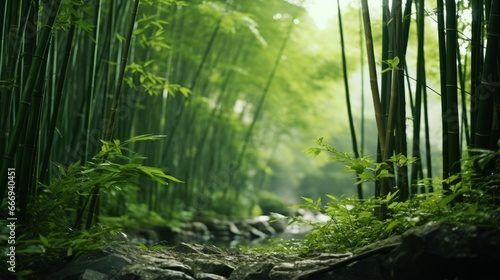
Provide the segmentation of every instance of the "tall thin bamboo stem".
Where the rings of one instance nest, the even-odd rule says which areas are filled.
[[[98,49],[100,42],[100,32],[101,10],[101,0],[96,0],[95,3],[94,27],[93,32],[94,46],[92,49],[91,56],[92,60],[89,69],[91,77],[89,85],[88,93],[87,97],[86,104],[85,118],[83,126],[85,132],[85,148],[83,152],[83,163],[87,162],[90,151],[90,141],[91,135],[90,130],[94,113],[94,108],[93,103],[96,90],[97,66],[97,61]]]
[[[460,173],[461,169],[461,165],[460,161],[461,157],[460,140],[460,135],[459,131],[460,125],[458,114],[458,103],[457,80],[457,18],[457,11],[455,1],[446,1],[446,107],[444,113],[444,117],[447,124],[447,130],[442,132],[446,133],[447,141],[449,174],[446,178]]]
[[[417,13],[417,34],[418,38],[417,55],[417,79],[415,97],[415,104],[413,112],[413,140],[412,153],[413,157],[421,158],[420,145],[421,117],[422,98],[422,94],[424,90],[425,61],[424,50],[424,32],[425,24],[424,26],[425,16],[424,12],[425,8],[425,1],[420,0],[415,2]],[[416,194],[417,192],[417,185],[419,170],[423,164],[420,158],[418,161],[413,164],[411,178],[411,195]]]
[[[350,99],[349,85],[348,76],[347,61],[345,52],[345,48],[343,28],[342,20],[341,11],[339,0],[337,0],[337,11],[339,24],[339,28],[341,48],[342,65],[343,73],[343,78],[348,115],[349,125],[350,132],[353,151],[356,158],[360,158],[354,124]],[[361,199],[363,198],[362,188],[362,184],[358,184],[357,187],[358,198]]]
[[[444,7],[443,0],[437,0],[437,8],[438,30],[439,53],[440,65],[440,82],[441,99],[442,121],[442,162],[443,160],[442,166],[443,178],[448,178],[450,171],[449,163],[448,138],[447,134],[448,128],[448,124],[445,113],[447,109],[447,98],[446,77],[448,74],[446,71],[446,63],[447,59],[446,52],[447,52],[446,47],[445,29],[444,16]],[[449,187],[445,182],[444,184],[445,189]]]
[[[368,2],[367,0],[361,0],[362,6],[363,19],[365,35],[365,40],[367,55],[369,70],[370,80],[370,84],[372,96],[372,100],[375,112],[375,115],[378,133],[378,139],[380,144],[381,150],[381,154],[385,154],[384,148],[385,146],[385,123],[383,118],[384,116],[381,106],[376,67],[376,62],[374,52],[373,39],[371,27],[371,23]]]
[[[107,141],[111,141],[112,139],[119,103],[122,90],[121,90],[126,67],[128,62],[128,57],[130,49],[138,11],[140,0],[135,0],[134,3],[131,14],[131,20],[125,42],[124,51],[122,55],[120,66],[119,74],[111,108],[107,126],[103,139]],[[100,187],[97,185],[90,194],[89,214],[87,218],[86,224],[86,228],[89,229],[93,223],[94,219],[97,219],[99,215],[98,209]]]
[[[471,29],[471,73],[470,96],[470,111],[469,109],[471,123],[470,128],[471,141],[470,145],[471,149],[475,147],[475,133],[477,114],[478,99],[481,88],[480,86],[481,82],[480,71],[481,73],[483,62],[483,50],[482,46],[483,42],[483,13],[484,11],[483,6],[484,4],[482,0],[471,1],[471,12],[472,16]]]

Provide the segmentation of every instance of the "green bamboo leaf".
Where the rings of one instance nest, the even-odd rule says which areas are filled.
[[[57,164],[56,166],[57,166],[59,172],[62,176],[66,176],[66,171],[62,165]]]
[[[400,60],[397,56],[393,58],[395,59],[389,59],[383,62],[386,63],[388,66],[388,68],[384,69],[384,70],[380,72],[383,73],[396,69],[398,69],[398,66],[400,62]]]
[[[334,201],[338,201],[338,200],[334,195],[326,194],[327,197]]]
[[[153,59],[148,61],[147,60],[144,64],[144,67],[146,67],[153,63],[155,60]]]
[[[173,176],[165,174],[163,174],[166,179],[176,182],[180,183],[184,183],[184,182],[180,180]]]
[[[83,174],[91,173],[95,171],[95,168],[92,168],[88,169],[81,171],[82,175]]]
[[[119,172],[121,171],[119,167],[115,164],[107,163],[101,163],[103,164],[98,164],[98,168],[100,169],[109,171],[114,172]]]
[[[39,238],[43,245],[47,247],[51,247],[50,246],[49,242],[47,238],[41,234],[39,234]]]
[[[392,221],[387,225],[386,229],[389,231],[390,231],[395,227],[399,225],[400,225],[400,221],[398,220],[394,220]]]
[[[120,169],[125,170],[131,169],[135,169],[139,167],[140,165],[141,167],[141,164],[137,164],[131,163],[132,164],[128,164],[122,165],[121,164]]]
[[[121,154],[112,155],[118,159],[122,159],[126,161],[131,161],[131,158],[127,156]]]
[[[122,42],[125,40],[125,36],[124,38],[121,34],[118,33],[115,33],[115,37],[120,41],[118,42]]]
[[[395,59],[389,60],[388,61],[390,65],[390,67],[395,68],[397,68],[400,62],[399,56],[398,58],[397,56],[395,57],[393,58]]]
[[[477,215],[477,212],[479,208],[479,206],[476,202],[475,204],[472,204],[465,212],[466,214],[471,215]]]
[[[141,135],[135,136],[129,139],[124,141],[124,145],[126,143],[133,143],[138,141],[155,140],[156,140],[168,137],[166,136],[168,135],[158,135],[148,134],[145,134]]]
[[[167,22],[163,21],[153,21],[149,24],[156,26],[158,29],[162,30],[164,28],[162,24],[167,24]],[[163,22],[165,23],[162,23]]]
[[[481,170],[485,170],[484,169],[493,158],[495,158],[496,154],[494,153],[490,153],[485,156],[481,157],[477,162],[477,163],[481,169]]]
[[[314,147],[313,147],[306,149],[305,153],[306,152],[307,154],[311,154],[315,156],[318,156],[321,152],[322,150],[320,148]]]
[[[313,204],[314,202],[314,200],[310,198],[306,197],[301,197],[302,199],[309,203]]]
[[[394,192],[389,192],[386,197],[386,201],[391,201],[395,198],[398,193],[398,191]]]
[[[459,196],[459,193],[453,193],[445,197],[440,201],[439,202],[439,206],[444,206],[446,205],[455,199],[458,194]]]
[[[179,91],[183,96],[187,97],[191,94],[191,90],[187,88],[183,87],[181,87],[180,86]]]
[[[165,34],[165,30],[161,29],[158,29],[155,33],[154,35],[158,40],[158,36],[159,38],[164,32]]]
[[[146,251],[148,250],[148,247],[144,244],[141,242],[137,242],[138,246],[142,249]]]
[[[55,130],[61,139],[62,137],[63,139],[63,137],[59,129],[57,128],[55,128]]]

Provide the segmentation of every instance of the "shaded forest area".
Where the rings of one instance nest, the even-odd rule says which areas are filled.
[[[0,69],[1,146],[2,164],[0,179],[3,217],[16,217],[18,240],[27,240],[24,253],[40,253],[38,245],[77,250],[90,245],[73,243],[68,236],[111,234],[126,226],[145,227],[160,224],[175,225],[198,218],[240,219],[271,212],[288,213],[288,205],[302,196],[315,197],[327,194],[355,194],[359,199],[371,196],[403,202],[416,195],[441,190],[455,202],[468,201],[462,186],[494,197],[480,203],[498,207],[500,75],[499,67],[500,1],[380,1],[373,10],[372,1],[351,1],[350,5],[330,4],[333,18],[325,29],[319,29],[304,7],[309,1],[262,0],[232,1],[196,1],[151,0],[115,1],[6,1],[2,2]],[[384,203],[376,211],[381,221],[391,215]],[[311,157],[326,150],[332,158]],[[344,164],[352,174],[344,175]]]

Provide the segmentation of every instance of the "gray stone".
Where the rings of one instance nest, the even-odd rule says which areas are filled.
[[[275,264],[265,261],[267,262],[250,263],[242,265],[235,269],[231,275],[230,274],[229,280],[270,280],[269,274]]]
[[[196,275],[196,280],[227,280],[227,278],[219,275],[208,273],[200,273]]]
[[[98,250],[96,251],[86,252],[72,260],[66,267],[59,271],[50,275],[47,279],[58,279],[63,280],[78,279],[88,270],[101,273],[110,276],[114,275],[124,268],[126,266],[132,263],[131,260],[123,256],[114,253],[108,254],[102,250]]]
[[[424,226],[411,229],[402,235],[402,243],[385,258],[381,260],[384,275],[386,279],[406,279],[410,280],[417,279],[498,279],[498,264],[500,264],[500,230],[496,228],[437,223],[431,223]]]
[[[252,226],[247,226],[247,229],[250,233],[252,237],[259,238],[266,238],[268,235],[257,229]]]
[[[338,280],[364,280],[368,279],[373,280],[387,280],[381,274],[379,269],[379,265],[375,254],[374,256],[370,256],[342,266],[334,270],[329,271],[329,272],[312,276],[306,279],[311,280],[333,279]],[[400,280],[406,280],[405,278]]]
[[[211,255],[212,254],[221,254],[222,252],[223,251],[219,248],[214,246],[204,246],[202,251],[203,253]]]
[[[162,280],[196,280],[194,278],[181,271],[157,268],[153,267],[138,264],[127,267],[123,270],[118,278],[120,280]]]
[[[203,272],[229,277],[235,268],[233,265],[228,262],[211,258],[212,259],[206,258],[200,258],[189,261],[189,264],[198,271]]]
[[[171,258],[161,258],[150,256],[143,256],[144,262],[143,260],[143,264],[157,268],[164,269],[179,271],[183,272],[191,276],[195,275],[194,274],[193,271],[191,267],[183,263]]]
[[[251,226],[257,229],[267,235],[272,235],[276,234],[276,230],[269,224],[270,217],[268,216],[261,216],[254,219],[248,220],[247,223]]]
[[[269,273],[269,278],[272,280],[287,280],[291,279],[295,276],[296,272],[295,265],[294,263],[283,262],[285,263],[280,263],[274,266]]]
[[[204,247],[197,244],[188,244],[190,243],[181,242],[171,249],[176,252],[182,253],[186,253],[199,254],[204,255],[202,252],[203,248]]]
[[[90,269],[86,269],[82,275],[80,277],[81,280],[106,280],[108,279],[108,275]]]

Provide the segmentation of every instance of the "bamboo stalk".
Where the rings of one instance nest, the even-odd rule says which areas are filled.
[[[83,126],[84,131],[86,131],[85,136],[85,148],[83,152],[83,163],[87,162],[90,151],[90,141],[91,135],[90,130],[94,113],[94,98],[96,90],[97,66],[97,58],[98,50],[100,42],[100,33],[101,11],[101,0],[96,0],[95,7],[94,29],[93,30],[94,46],[90,55],[92,59],[89,69],[91,77],[89,85],[87,97],[86,104],[85,118]]]
[[[40,40],[36,50],[35,56],[24,87],[22,97],[22,102],[15,118],[15,126],[5,153],[1,170],[7,170],[7,168],[14,166],[14,158],[16,153],[23,128],[24,128],[29,115],[28,112],[30,107],[32,96],[40,70],[43,64],[43,57],[50,40],[53,26],[61,5],[61,0],[55,0],[50,7],[47,23],[43,26],[40,32]],[[0,201],[3,201],[4,196],[6,189],[7,172],[2,172],[0,176]]]
[[[42,118],[44,93],[45,77],[46,69],[48,64],[46,59],[42,59],[42,64],[41,71],[38,75],[37,82],[32,94],[32,100],[30,116],[28,120],[27,127],[25,131],[26,135],[24,136],[25,142],[20,146],[23,146],[22,155],[20,155],[21,161],[18,162],[20,173],[19,187],[17,196],[19,197],[19,210],[17,214],[19,223],[24,224],[28,221],[26,216],[29,202],[33,200],[36,194],[36,189],[37,175],[36,177],[37,162],[38,140],[40,127],[40,123]],[[45,52],[44,57],[46,57],[50,47],[50,43]]]
[[[493,147],[492,143],[497,144],[498,139],[491,139],[491,132],[493,121],[491,117],[493,114],[493,105],[491,101],[494,96],[498,95],[499,90],[498,81],[498,68],[496,67],[496,63],[498,56],[498,50],[500,46],[499,40],[500,36],[500,1],[492,1],[490,11],[488,27],[486,53],[482,71],[481,88],[477,113],[475,137],[475,143],[477,148],[486,149],[498,149],[498,147]],[[494,125],[498,125],[498,115],[494,121]]]
[[[135,0],[134,3],[131,14],[131,20],[125,42],[124,51],[122,55],[120,66],[119,74],[111,108],[107,126],[103,139],[107,141],[112,141],[113,131],[115,124],[122,88],[124,75],[126,66],[128,61],[128,57],[132,40],[133,33],[134,29],[139,6],[141,0]],[[99,215],[98,207],[99,203],[99,192],[100,187],[97,185],[92,191],[89,195],[90,197],[89,212],[86,223],[86,228],[89,229],[93,223],[94,219],[97,219]]]
[[[457,16],[456,3],[453,1],[446,1],[446,105],[444,118],[447,124],[447,130],[445,131],[448,143],[448,157],[449,173],[446,178],[460,173],[461,169],[460,159],[461,157],[460,140],[458,110],[457,73],[457,34]]]
[[[481,87],[480,86],[481,82],[480,75],[483,63],[483,24],[482,26],[483,18],[483,0],[471,1],[471,12],[472,16],[471,29],[471,66],[470,103],[470,108],[469,112],[471,121],[470,126],[470,130],[471,140],[470,147],[475,149],[475,134],[477,114],[478,99],[480,94]]]
[[[449,162],[448,139],[447,135],[448,127],[448,123],[445,116],[445,113],[447,109],[447,98],[446,77],[448,74],[446,71],[446,63],[447,59],[446,52],[447,52],[446,47],[445,29],[444,16],[444,9],[443,0],[437,0],[437,7],[438,29],[439,52],[440,66],[440,82],[441,99],[442,121],[442,162],[443,160],[442,166],[443,178],[448,178],[450,171]],[[449,188],[446,183],[442,185],[445,189]]]
[[[50,117],[50,122],[47,133],[45,149],[42,157],[41,158],[40,178],[40,182],[47,182],[49,173],[49,163],[56,127],[57,122],[60,110],[61,101],[63,94],[64,85],[66,80],[67,74],[67,70],[69,65],[74,36],[76,27],[75,28],[75,24],[72,24],[68,32],[68,37],[67,37],[65,53],[63,58],[60,72],[59,77],[59,83],[56,90],[53,103],[53,107],[52,114]]]
[[[354,124],[350,99],[349,85],[348,78],[347,61],[345,51],[344,35],[343,30],[341,11],[339,0],[337,0],[337,11],[339,24],[339,28],[341,48],[342,65],[343,73],[343,78],[348,115],[349,125],[350,132],[353,151],[356,158],[360,158]],[[362,184],[357,184],[357,190],[358,198],[363,199]],[[359,174],[356,175],[359,177]]]
[[[431,153],[430,136],[429,115],[426,86],[423,89],[423,99],[424,113],[425,141],[425,152],[426,156],[427,178],[433,178],[432,166]],[[427,185],[427,192],[433,192],[433,187],[430,183],[428,187]],[[426,80],[425,71],[424,73],[423,80],[424,84],[426,84]]]
[[[397,69],[392,69],[392,76],[391,95],[389,105],[385,139],[386,139],[385,146],[385,152],[382,157],[385,161],[392,155],[394,144],[393,142],[394,130],[398,120],[396,114],[402,110],[401,105],[401,95],[400,91],[402,90],[401,85],[401,70]],[[398,38],[402,38],[402,27],[401,8],[402,4],[401,1],[393,1],[393,17],[392,19],[395,25],[394,28],[394,43],[395,57],[400,58],[400,65],[404,65],[404,60],[402,52],[402,43],[397,40]],[[383,197],[392,191],[392,187],[387,184],[382,184],[380,195]],[[401,135],[397,136],[400,138],[406,137]],[[397,130],[401,133],[400,129]]]
[[[371,91],[372,93],[372,100],[375,112],[375,115],[378,133],[378,139],[380,143],[381,150],[381,154],[385,154],[384,148],[385,146],[385,126],[383,118],[383,113],[381,107],[380,96],[378,86],[376,66],[376,62],[374,53],[373,38],[371,28],[371,23],[369,11],[368,0],[361,0],[362,7],[364,28],[365,32],[365,40],[369,70]]]
[[[417,13],[417,35],[418,39],[417,54],[417,70],[415,100],[414,110],[412,114],[413,118],[413,147],[412,156],[415,157],[421,158],[420,145],[421,118],[422,96],[424,90],[425,60],[424,51],[425,13],[424,15],[425,7],[425,1],[415,1]],[[422,165],[422,161],[419,160],[413,164],[411,176],[411,195],[417,194],[417,182],[419,178],[418,172]]]

